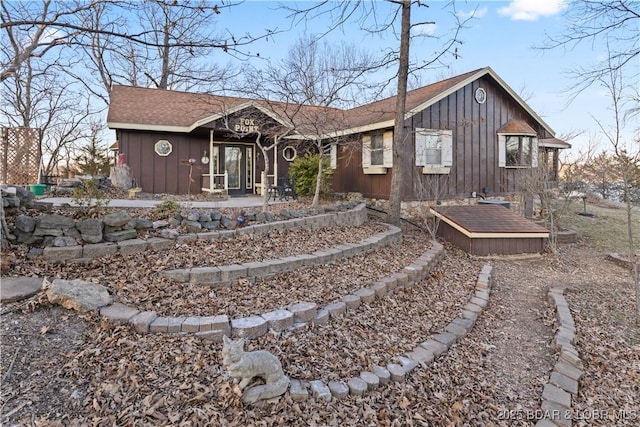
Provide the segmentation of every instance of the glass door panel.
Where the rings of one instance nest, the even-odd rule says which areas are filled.
[[[225,156],[224,161],[225,165],[225,169],[228,175],[228,185],[230,190],[237,190],[241,189],[242,181],[242,151],[241,147],[233,146],[225,146]]]

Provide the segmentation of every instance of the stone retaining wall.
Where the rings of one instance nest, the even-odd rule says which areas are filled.
[[[159,273],[177,282],[204,283],[217,286],[228,285],[240,279],[245,279],[253,282],[259,278],[269,277],[279,273],[297,270],[302,268],[329,263],[338,259],[345,258],[379,249],[390,244],[402,241],[402,232],[400,228],[388,224],[389,230],[375,235],[357,243],[341,245],[307,254],[302,254],[280,258],[236,264],[216,266],[198,267],[182,269],[167,270]]]
[[[43,255],[48,261],[57,262],[72,260],[90,259],[114,255],[119,253],[124,255],[149,250],[159,251],[172,248],[178,243],[203,239],[209,241],[230,237],[236,234],[247,234],[260,235],[275,230],[302,228],[314,230],[334,226],[359,226],[365,223],[367,219],[366,204],[358,204],[352,209],[305,217],[252,225],[234,230],[225,230],[186,234],[180,235],[176,234],[174,238],[167,238],[157,237],[146,239],[130,238],[126,240],[92,244],[56,247],[52,246],[44,248]]]
[[[129,324],[139,333],[192,333],[204,339],[222,341],[223,335],[252,339],[266,334],[270,329],[277,332],[290,328],[300,327],[306,324],[326,324],[332,318],[340,317],[346,313],[357,310],[361,304],[371,302],[376,298],[383,298],[402,288],[411,288],[416,283],[425,278],[443,255],[444,251],[441,244],[434,242],[432,247],[426,253],[402,270],[387,277],[325,306],[320,308],[315,302],[301,302],[269,312],[247,317],[230,319],[226,315],[208,316],[195,316],[163,317],[152,311],[141,312],[134,308],[118,303],[112,304],[100,309],[100,314],[115,324]]]

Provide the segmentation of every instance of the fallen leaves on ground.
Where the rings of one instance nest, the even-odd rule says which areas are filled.
[[[490,302],[472,332],[427,368],[417,367],[405,382],[389,384],[358,398],[353,396],[327,403],[310,397],[307,401],[293,402],[288,394],[250,407],[242,405],[237,387],[220,365],[220,344],[207,342],[190,335],[136,334],[131,328],[103,323],[95,316],[82,316],[36,298],[7,306],[2,317],[2,392],[0,402],[4,425],[377,425],[385,426],[472,425],[534,425],[536,420],[526,419],[527,411],[538,410],[542,384],[546,381],[556,356],[549,346],[555,328],[553,307],[547,302],[546,288],[558,284],[570,285],[567,297],[578,328],[578,349],[585,363],[585,373],[575,405],[576,411],[628,410],[626,419],[578,421],[577,425],[637,425],[638,420],[640,363],[640,335],[633,321],[633,293],[628,271],[604,262],[604,256],[583,245],[567,245],[557,257],[546,256],[528,260],[491,260],[497,275]],[[374,302],[327,325],[290,330],[279,335],[270,334],[248,343],[249,349],[265,348],[280,356],[287,374],[299,379],[346,379],[376,364],[384,365],[445,326],[467,300],[482,261],[449,247],[446,256],[428,280],[384,300]],[[409,230],[405,242],[384,253],[384,249],[347,262],[343,271],[339,265],[291,280],[281,279],[272,300],[285,298],[285,288],[335,286],[336,294],[348,289],[358,276],[342,277],[372,259],[372,271],[362,270],[363,283],[384,272],[384,265],[401,265],[425,247]],[[147,264],[137,263],[98,266],[54,267],[47,273],[52,277],[86,271],[87,277],[110,278],[118,298],[135,294],[127,275],[145,279]],[[223,298],[236,299],[236,313],[245,313],[250,308],[230,293]],[[289,249],[308,248],[308,241],[286,240]],[[267,291],[253,295],[253,301],[270,299]],[[168,303],[160,303],[167,314],[173,310]],[[187,299],[178,293],[176,302]],[[119,271],[127,266],[128,275]],[[236,288],[239,295],[247,289]]]

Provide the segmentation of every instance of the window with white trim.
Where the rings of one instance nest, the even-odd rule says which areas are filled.
[[[380,133],[371,135],[371,146],[370,150],[371,162],[371,166],[383,166],[384,160],[384,144],[383,135]]]
[[[428,129],[424,128],[416,128],[415,135],[415,165],[424,167],[424,173],[448,173],[449,169],[453,163],[453,139],[451,130]]]
[[[510,135],[498,134],[499,162],[499,167],[538,167],[538,137],[530,135]]]
[[[393,139],[393,132],[387,131],[388,132],[370,134],[362,136],[362,166],[365,172],[378,173],[386,173],[386,168],[391,168],[393,163],[392,155]]]

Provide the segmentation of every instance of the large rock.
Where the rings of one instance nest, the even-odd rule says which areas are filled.
[[[130,230],[126,230],[116,231],[104,234],[104,240],[108,242],[119,242],[124,240],[135,239],[137,236],[137,231],[134,229]]]
[[[0,302],[9,302],[18,301],[34,295],[42,289],[43,278],[34,277],[3,277],[0,283]]]
[[[66,247],[75,246],[78,244],[74,238],[73,237],[63,236],[59,236],[54,238],[53,245],[55,247]]]
[[[76,228],[80,233],[82,239],[87,243],[98,243],[102,241],[103,225],[102,220],[96,219],[85,219],[79,220],[76,224]]]
[[[55,229],[66,229],[71,228],[75,226],[75,222],[73,218],[67,217],[62,215],[54,214],[48,214],[40,217],[38,221],[38,228]]]
[[[107,287],[78,279],[72,280],[54,279],[46,293],[49,301],[52,303],[61,305],[66,308],[82,312],[98,309],[112,303],[112,297],[108,294]]]
[[[16,229],[22,232],[27,233],[32,233],[35,229],[36,225],[36,221],[34,218],[24,215],[19,215],[16,219],[14,224]]]
[[[128,213],[120,211],[122,212],[115,212],[104,216],[103,221],[106,226],[115,227],[122,227],[128,223],[131,219],[131,217]]]

